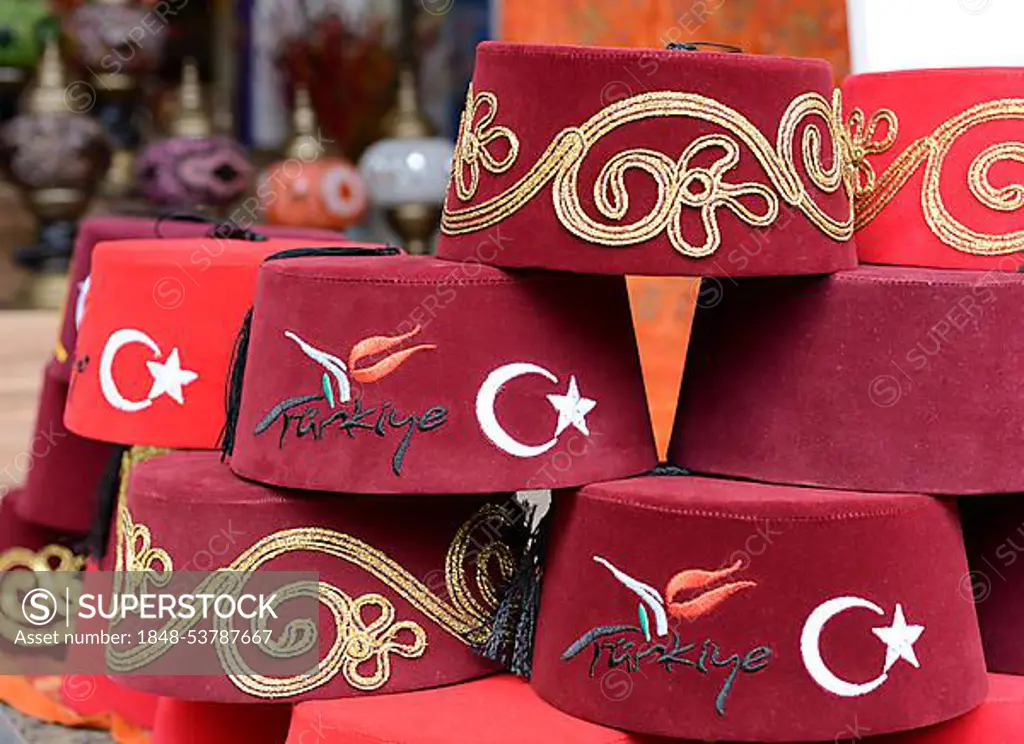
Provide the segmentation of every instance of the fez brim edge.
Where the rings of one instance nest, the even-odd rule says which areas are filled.
[[[795,735],[783,732],[766,734],[762,731],[752,731],[748,733],[739,733],[729,730],[726,726],[682,731],[677,728],[661,728],[656,726],[641,729],[628,721],[616,720],[614,715],[603,721],[586,716],[586,712],[576,709],[573,705],[549,698],[537,685],[532,685],[537,694],[547,703],[567,714],[598,725],[629,731],[639,734],[691,741],[748,742],[752,744],[785,744],[830,742],[836,739],[837,734],[843,734],[839,738],[843,740],[856,716],[856,711],[852,705],[848,718],[822,727],[820,731],[806,731]],[[976,709],[985,702],[989,685],[987,677],[977,695],[971,696],[961,705],[939,714],[924,716],[911,728],[870,726],[862,721],[862,730],[869,730],[872,738],[880,735],[910,732],[951,721]],[[607,709],[613,710],[615,705],[609,705]]]
[[[252,483],[280,488],[321,492],[327,496],[334,494],[339,498],[345,498],[352,495],[425,496],[460,494],[468,496],[496,493],[513,493],[518,491],[574,488],[597,482],[616,480],[648,474],[658,463],[657,457],[652,453],[649,457],[643,457],[643,464],[628,468],[619,468],[605,473],[597,467],[594,473],[557,483],[538,483],[512,475],[508,476],[488,474],[481,475],[478,482],[470,482],[458,478],[428,486],[413,486],[397,477],[393,487],[379,486],[366,490],[357,490],[340,483],[314,483],[261,475],[256,473],[257,468],[235,467],[234,458],[228,458],[233,474]],[[546,461],[537,466],[538,477]],[[342,492],[341,486],[349,489]]]
[[[434,683],[414,686],[407,688],[394,688],[369,692],[351,691],[346,694],[333,690],[325,694],[330,685],[298,695],[278,699],[274,701],[249,696],[239,690],[229,695],[202,695],[205,679],[220,679],[220,676],[208,675],[174,675],[169,679],[186,681],[169,685],[165,681],[169,677],[158,675],[125,675],[121,676],[107,675],[111,680],[134,691],[190,702],[241,705],[289,705],[305,701],[321,701],[355,699],[372,696],[398,695],[423,691],[446,688],[502,674],[496,663],[493,670],[470,675],[459,675],[449,680],[438,680]]]
[[[908,494],[926,494],[945,500],[1021,493],[1021,487],[1004,486],[999,488],[987,486],[953,489],[943,480],[927,482],[894,484],[887,478],[854,482],[846,481],[840,482],[821,478],[817,479],[805,476],[798,477],[768,473],[763,469],[755,471],[721,467],[708,470],[683,458],[669,456],[667,464],[685,469],[695,476],[801,488],[877,493]]]
[[[611,248],[585,243],[568,236],[540,260],[531,257],[521,258],[515,250],[499,254],[502,260],[483,263],[503,268],[555,271],[586,274],[648,276],[671,276],[697,278],[770,277],[827,275],[856,268],[858,263],[855,241],[835,242],[835,253],[820,251],[811,256],[800,257],[798,266],[791,257],[785,267],[778,271],[762,270],[762,262],[755,263],[753,256],[761,252],[760,244],[752,242],[754,255],[741,245],[724,246],[714,255],[699,260],[677,255],[671,246],[664,245],[665,257],[652,261],[646,254],[652,249],[645,245]],[[487,231],[457,236],[439,236],[438,258],[460,263],[480,261],[477,250],[480,239],[486,239]],[[616,251],[621,258],[612,269],[602,257],[595,265],[589,260],[589,254],[607,253]],[[755,265],[759,269],[751,271],[747,266],[740,270],[733,264],[733,260]],[[509,224],[516,216],[498,226],[519,233]]]

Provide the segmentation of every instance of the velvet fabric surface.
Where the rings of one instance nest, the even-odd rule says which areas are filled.
[[[958,716],[982,703],[986,689],[984,660],[973,606],[957,592],[967,565],[955,505],[929,496],[830,491],[688,476],[653,476],[585,486],[553,495],[556,508],[548,547],[531,682],[541,697],[569,714],[612,727],[654,735],[717,741],[797,742],[831,741],[855,720],[875,735],[925,726]]]
[[[63,418],[68,386],[61,378],[61,366],[55,359],[46,366],[33,437],[25,450],[32,456],[23,491],[17,503],[17,513],[22,518],[53,529],[82,534],[89,531],[95,511],[97,491],[104,472],[116,449],[110,445],[78,436],[65,429]]]
[[[68,292],[63,311],[55,357],[61,364],[61,376],[64,381],[69,381],[78,328],[81,322],[89,293],[93,249],[97,244],[107,241],[148,238],[197,238],[209,235],[216,227],[207,223],[176,220],[172,218],[161,221],[151,218],[112,216],[99,216],[79,220],[69,273]],[[320,230],[254,225],[251,229],[258,234],[274,237],[331,240],[339,237],[336,233]],[[178,275],[178,280],[186,281],[185,275]]]
[[[964,580],[963,594],[975,597],[988,668],[995,672],[1019,675],[1024,674],[1024,643],[1020,630],[1024,621],[1024,563],[1021,559],[1024,548],[1024,501],[1020,494],[965,499],[961,501],[965,541],[971,572]]]
[[[336,662],[322,675],[268,681],[265,690],[251,690],[244,677],[131,675],[119,678],[123,684],[153,693],[185,699],[230,702],[335,698],[414,690],[451,684],[493,673],[496,666],[476,654],[470,646],[486,639],[498,597],[522,551],[522,513],[510,494],[443,496],[414,499],[351,496],[344,498],[319,493],[282,491],[236,478],[214,452],[174,452],[139,463],[128,478],[127,517],[122,516],[115,553],[129,556],[125,539],[144,527],[151,539],[149,555],[165,550],[164,568],[175,570],[316,571],[321,583],[344,595],[344,620],[337,623],[325,603],[320,607],[320,659],[336,652]],[[145,570],[148,566],[127,562],[126,570]]]
[[[228,370],[238,330],[252,302],[257,268],[266,256],[285,249],[301,247],[361,246],[343,239],[322,240],[274,238],[258,241],[206,237],[186,239],[136,239],[100,243],[94,249],[89,297],[77,342],[65,421],[70,430],[82,436],[115,443],[196,449],[213,449],[223,428]]]
[[[570,744],[694,744],[693,740],[633,734],[592,724],[566,714],[544,702],[525,682],[514,677],[502,675],[435,690],[349,700],[305,702],[295,706],[286,744],[498,744],[521,744],[525,742],[554,742]],[[875,736],[857,721],[850,721],[824,744],[847,740],[886,744],[1016,744],[1024,718],[1024,678],[989,674],[989,691],[983,704],[965,715],[940,724],[898,734]]]
[[[755,276],[829,273],[855,266],[850,190],[844,178],[841,113],[834,108],[832,70],[826,61],[742,54],[533,45],[485,42],[478,47],[473,80],[462,118],[438,245],[438,256],[509,267],[554,269],[585,273],[709,276]]]
[[[848,77],[843,86],[845,105],[853,120],[854,165],[861,188],[855,203],[857,224],[856,241],[860,260],[871,263],[940,268],[1018,270],[1022,264],[1018,252],[1024,249],[1024,213],[1019,192],[1024,179],[1019,151],[1024,135],[1024,70],[1017,68],[919,70],[865,74]]]
[[[237,475],[272,485],[348,493],[467,493],[560,487],[646,472],[657,463],[624,280],[619,277],[598,277],[551,273],[510,273],[477,264],[457,264],[426,257],[307,257],[266,262],[260,272],[231,467]]]
[[[63,549],[72,550],[81,540],[81,536],[61,532],[28,521],[18,516],[18,502],[24,497],[24,490],[17,488],[6,493],[0,500],[0,559],[5,563],[4,570],[11,570],[15,568],[32,568],[23,561],[28,558],[34,561],[40,557],[53,556],[53,560],[46,561],[45,565],[66,570],[77,570],[79,562]],[[62,555],[68,557],[67,561],[60,559]],[[49,546],[57,546],[56,551]],[[7,552],[14,548],[17,552]]]
[[[654,740],[599,726],[565,714],[541,700],[526,682],[509,675],[499,675],[441,689],[358,699],[302,702],[294,708],[287,744],[308,744],[315,741],[324,744],[454,744],[523,744],[527,742],[547,742],[561,744],[653,744]]]
[[[1015,308],[1024,305],[1024,282],[1018,274],[864,266],[825,279],[744,281],[724,289],[717,305],[697,308],[668,461],[697,472],[773,482],[858,490],[910,492],[955,495],[1024,491],[1024,439],[1024,388],[1015,380],[1024,354],[1024,337]]]
[[[186,701],[169,698],[161,698],[157,707],[151,740],[152,744],[280,744],[287,738],[292,706],[278,704],[244,705]],[[306,744],[312,744],[317,741],[311,738]]]

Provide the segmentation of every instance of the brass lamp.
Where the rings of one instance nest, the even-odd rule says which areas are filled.
[[[89,116],[72,111],[67,104],[67,77],[57,41],[52,38],[46,45],[36,81],[25,93],[21,113],[0,129],[0,165],[6,176],[17,188],[27,207],[39,221],[37,245],[20,248],[15,255],[15,261],[30,271],[29,304],[42,307],[58,307],[63,298],[77,221],[85,212],[96,188],[110,164],[111,144],[102,127]]]
[[[134,153],[141,144],[139,115],[141,102],[140,78],[156,69],[162,55],[167,35],[166,20],[132,0],[95,0],[76,8],[69,17],[67,25],[76,63],[85,81],[94,86],[96,98],[91,114],[104,125],[115,145],[112,164],[102,190],[106,196],[121,197],[126,195],[132,190]]]

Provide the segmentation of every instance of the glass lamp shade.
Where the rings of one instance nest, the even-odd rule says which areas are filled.
[[[0,67],[29,69],[35,66],[43,50],[43,32],[46,25],[53,22],[49,4],[44,0],[10,0],[6,2],[0,2]]]
[[[154,143],[145,149],[135,162],[136,186],[145,198],[156,205],[172,207],[194,208],[199,206],[226,207],[241,198],[247,190],[253,173],[253,168],[243,148],[237,142],[225,137],[214,136],[197,138],[179,137]]]
[[[121,74],[138,75],[154,70],[159,63],[168,33],[165,19],[149,10],[131,4],[121,5],[96,4],[80,6],[73,11],[68,22],[69,33],[74,42],[74,57],[80,64],[99,74]]]
[[[110,165],[111,144],[101,125],[90,117],[66,112],[55,112],[42,114],[24,114],[17,116],[0,129],[0,166],[10,181],[29,192],[47,189],[66,189],[91,194]]]
[[[453,153],[453,143],[441,138],[394,138],[377,141],[365,151],[360,161],[360,170],[366,183],[371,202],[377,206],[386,208],[410,204],[443,204],[445,197]]]
[[[302,226],[341,230],[358,223],[366,214],[368,203],[367,190],[359,171],[349,160],[338,157],[323,157],[314,161],[306,162],[294,158],[274,164],[269,168],[258,192],[268,223],[281,225]]]

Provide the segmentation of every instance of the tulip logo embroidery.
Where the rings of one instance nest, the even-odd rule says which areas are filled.
[[[712,571],[699,569],[683,570],[671,577],[663,593],[625,573],[600,556],[594,556],[594,561],[608,569],[617,581],[638,597],[638,625],[619,624],[598,626],[579,637],[561,654],[561,660],[568,662],[590,646],[593,652],[588,676],[594,677],[604,655],[608,670],[623,666],[630,675],[639,671],[642,661],[651,660],[671,673],[677,668],[691,668],[701,675],[708,675],[717,669],[728,669],[715,700],[715,711],[724,717],[727,703],[740,674],[751,675],[766,669],[772,657],[772,648],[763,645],[755,647],[742,655],[736,653],[725,655],[718,643],[708,637],[699,644],[695,641],[684,642],[678,630],[669,627],[669,617],[694,622],[712,613],[731,597],[758,586],[753,580],[726,581],[743,569],[740,560],[726,568]],[[632,637],[635,633],[643,636],[639,642]]]
[[[418,325],[409,332],[394,336],[371,336],[354,344],[349,354],[347,363],[340,358],[309,343],[291,331],[285,331],[284,336],[294,342],[305,355],[323,368],[320,380],[320,392],[288,398],[275,405],[257,424],[253,433],[258,436],[269,430],[276,422],[281,421],[278,446],[283,448],[292,433],[297,438],[309,436],[315,441],[321,441],[325,432],[332,430],[345,433],[351,438],[364,431],[381,438],[396,430],[403,434],[392,457],[392,471],[399,476],[414,434],[435,430],[447,421],[448,408],[437,405],[418,415],[399,413],[390,400],[367,408],[360,395],[353,398],[351,379],[361,383],[375,383],[391,375],[415,353],[437,349],[435,344],[421,344],[398,350],[394,350],[422,330]],[[317,404],[327,402],[327,411]]]

